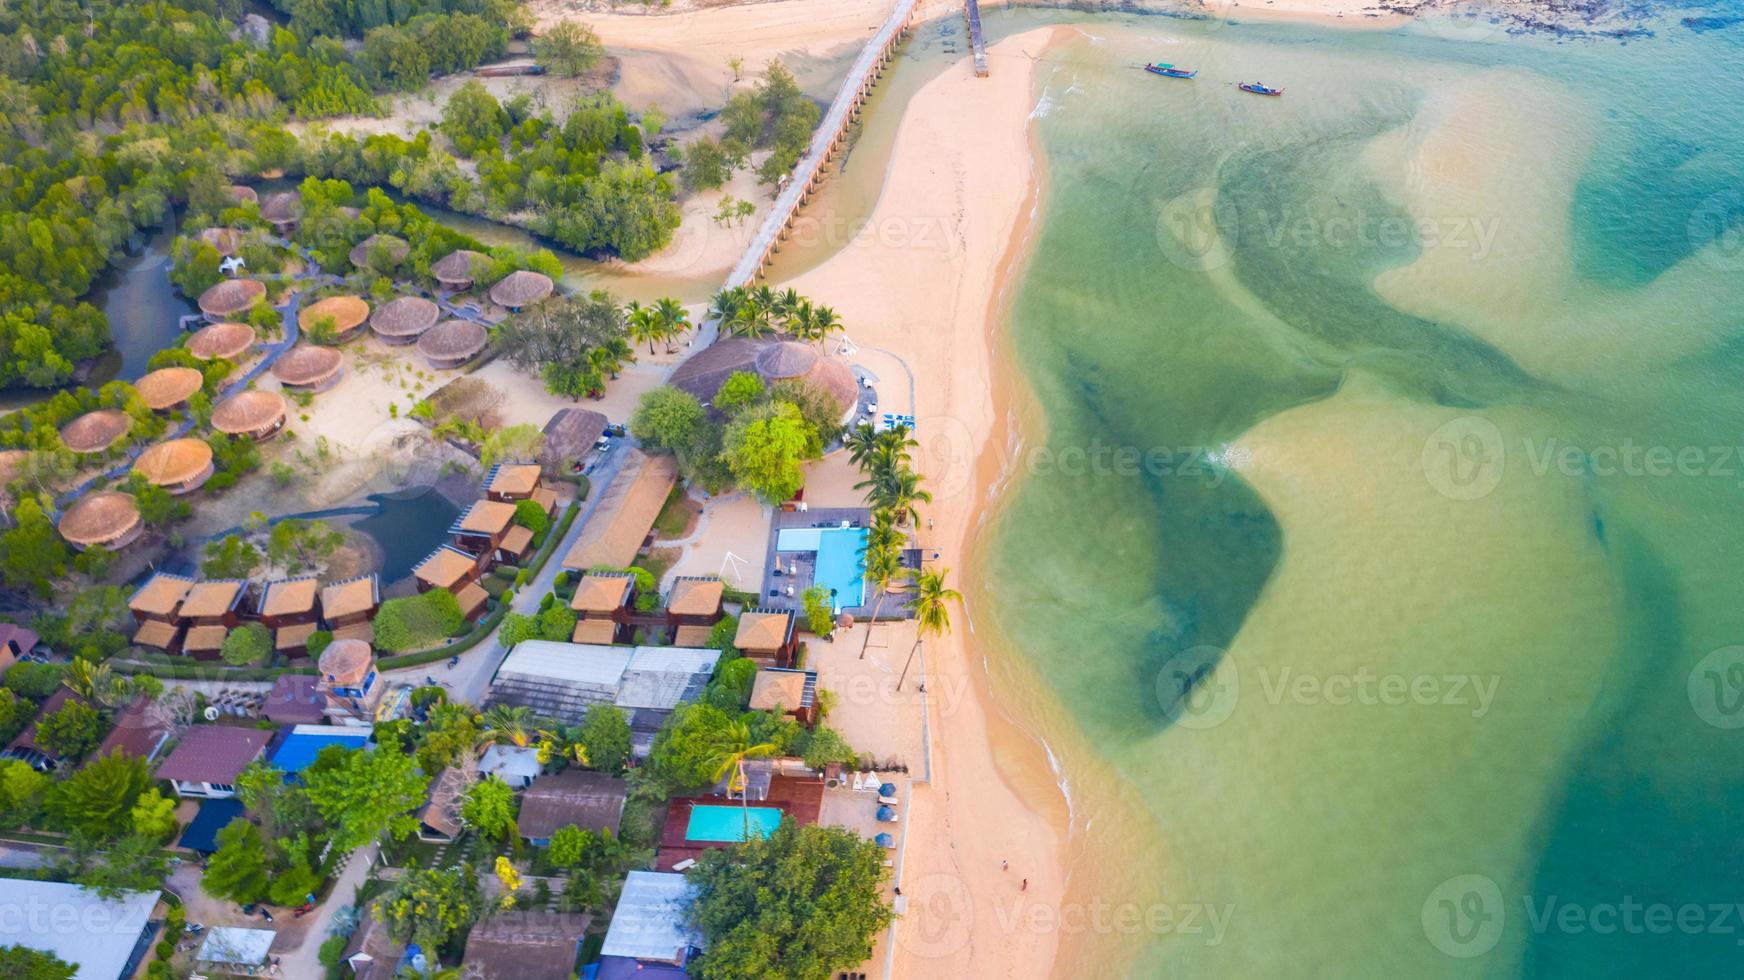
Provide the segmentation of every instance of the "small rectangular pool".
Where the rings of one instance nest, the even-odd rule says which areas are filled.
[[[737,842],[745,840],[746,819],[748,814],[750,833],[759,838],[768,837],[780,823],[783,811],[776,807],[755,806],[745,809],[738,806],[701,804],[692,806],[685,834],[686,840],[713,842]]]

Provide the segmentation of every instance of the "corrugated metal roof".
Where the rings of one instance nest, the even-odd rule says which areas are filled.
[[[627,876],[600,952],[602,956],[620,956],[682,964],[687,948],[702,946],[701,932],[688,924],[688,911],[696,898],[696,890],[682,874],[639,871],[631,871]]]

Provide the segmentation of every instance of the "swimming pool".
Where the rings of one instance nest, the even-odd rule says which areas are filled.
[[[746,839],[745,829],[747,813],[751,833],[760,839],[769,836],[781,822],[783,810],[772,807],[750,807],[746,809],[736,806],[700,804],[692,807],[685,835],[687,841],[738,842]]]
[[[867,528],[784,528],[777,533],[777,552],[816,552],[814,582],[831,590],[834,611],[864,605],[864,566],[863,557],[868,537]]]

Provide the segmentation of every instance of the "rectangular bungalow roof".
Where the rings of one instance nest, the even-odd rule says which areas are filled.
[[[514,778],[531,780],[539,776],[542,766],[538,759],[539,750],[533,746],[520,747],[505,745],[493,745],[488,747],[479,760],[477,770],[479,775],[494,775],[504,779]]]
[[[592,572],[582,576],[569,605],[571,609],[585,613],[610,613],[623,607],[628,600],[635,580],[632,574],[625,572]]]
[[[320,596],[323,615],[330,620],[368,611],[380,604],[379,578],[375,575],[370,574],[329,584],[321,589]]]
[[[710,678],[722,651],[705,648],[650,647],[637,647],[627,666],[614,703],[621,708],[670,710],[699,696]]]
[[[432,780],[424,804],[417,813],[420,823],[450,838],[458,836],[461,831],[460,809],[466,793],[476,781],[478,775],[476,767],[468,755],[465,762],[446,766],[436,779]]]
[[[498,463],[487,476],[485,490],[489,493],[523,497],[531,494],[538,485],[542,468],[537,463]]]
[[[570,641],[576,644],[593,645],[611,645],[617,634],[617,624],[609,619],[578,619]]]
[[[373,625],[368,622],[350,624],[333,631],[334,639],[354,639],[372,643],[374,639]]]
[[[778,710],[793,711],[812,707],[815,703],[816,681],[817,675],[815,671],[777,668],[761,668],[756,674],[748,705],[751,710]]]
[[[518,556],[524,554],[532,542],[533,532],[525,526],[516,524],[510,527],[504,535],[500,545],[502,550]]]
[[[272,736],[271,732],[256,729],[214,725],[195,725],[186,731],[175,748],[158,768],[156,778],[174,781],[205,782],[224,784],[233,783],[237,775],[260,755]]]
[[[450,545],[442,545],[414,567],[414,577],[436,588],[450,589],[469,575],[478,567],[476,558]]]
[[[557,495],[554,489],[541,486],[532,493],[530,498],[534,501],[549,515],[556,509]]]
[[[341,954],[340,960],[350,966],[354,980],[392,980],[398,973],[399,965],[406,952],[406,945],[393,939],[384,923],[373,914],[373,903],[365,903],[357,925]]]
[[[205,939],[196,954],[196,960],[202,962],[254,966],[265,964],[272,943],[276,935],[276,930],[235,927],[213,927],[207,931]]]
[[[75,967],[75,977],[111,979],[122,976],[142,939],[160,892],[128,892],[107,900],[94,891],[69,883],[23,879],[6,880],[6,904],[16,913],[0,917],[0,947],[19,944],[50,954]],[[37,917],[15,911],[32,908],[46,910],[56,923],[71,923],[72,927],[46,927]],[[102,928],[79,927],[79,923],[102,923]]]
[[[702,616],[719,612],[724,594],[724,584],[720,579],[711,577],[686,576],[675,579],[669,594],[667,605],[668,612],[678,615]]]
[[[181,627],[159,620],[148,620],[140,625],[130,641],[135,645],[166,650],[173,645],[181,631]]]
[[[753,609],[741,614],[733,645],[739,649],[761,652],[778,650],[786,644],[793,634],[795,620],[791,610]]]
[[[260,612],[263,617],[283,616],[309,612],[314,609],[319,591],[319,584],[315,576],[298,577],[266,583]]]
[[[469,619],[486,605],[489,599],[488,593],[476,583],[468,583],[455,595],[463,615]]]
[[[600,952],[602,956],[617,956],[682,965],[690,948],[702,946],[703,939],[699,930],[690,924],[689,913],[697,898],[696,889],[682,874],[641,871],[631,871],[627,876]]]
[[[515,504],[485,499],[480,499],[472,503],[450,527],[451,533],[474,535],[494,536],[504,531],[512,524],[515,514]]]
[[[163,617],[174,615],[179,605],[195,584],[191,578],[160,572],[153,575],[129,600],[129,610],[139,614]]]
[[[311,622],[282,627],[275,631],[274,646],[276,651],[285,651],[306,648],[311,637],[318,628],[316,623]]]
[[[573,825],[596,833],[603,829],[608,830],[615,836],[618,832],[626,797],[626,785],[623,779],[605,773],[574,769],[539,778],[524,792],[517,821],[520,835],[531,840],[549,839],[559,827]]]
[[[183,643],[184,652],[190,653],[219,652],[230,630],[220,625],[191,626]]]
[[[574,964],[591,919],[591,915],[540,911],[510,911],[492,915],[475,924],[468,935],[462,960],[462,972],[464,976],[509,980],[537,980],[541,978],[566,978],[575,974]]]
[[[61,756],[38,745],[36,738],[40,720],[56,713],[69,701],[75,701],[88,707],[89,703],[66,687],[60,687],[48,696],[38,707],[32,719],[20,733],[7,747],[7,753],[23,756],[35,753],[51,761],[58,760]]]
[[[563,561],[563,566],[574,571],[598,567],[624,568],[632,563],[677,479],[677,465],[674,457],[666,454],[650,458],[638,450],[632,450],[624,468],[604,491],[597,507]]]
[[[321,751],[332,746],[340,746],[349,749],[360,749],[368,744],[372,729],[364,726],[335,726],[319,724],[298,724],[281,741],[271,758],[272,766],[289,774],[299,773],[313,763]]]
[[[167,722],[156,717],[150,709],[150,701],[142,698],[116,715],[114,726],[92,754],[96,759],[116,751],[149,761],[155,758],[174,730]]]
[[[695,625],[687,624],[677,626],[674,638],[674,644],[678,646],[691,647],[698,647],[707,645],[713,634],[714,627],[707,625]]]
[[[213,618],[225,616],[237,608],[245,593],[247,584],[244,580],[227,579],[198,582],[188,589],[180,604],[179,615],[183,618]]]

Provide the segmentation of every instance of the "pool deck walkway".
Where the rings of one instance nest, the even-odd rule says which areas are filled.
[[[763,568],[759,607],[803,612],[803,593],[814,584],[816,560],[815,554],[780,552],[778,544],[781,530],[800,528],[837,528],[846,520],[853,527],[865,528],[870,525],[871,514],[868,508],[815,508],[805,511],[776,511],[770,523],[769,535]],[[842,611],[862,620],[870,615],[870,607],[856,604],[843,607]],[[780,563],[784,571],[776,575],[777,555],[786,555],[786,559]],[[886,614],[900,605],[886,601]],[[784,569],[790,566],[797,569],[797,574],[789,575]],[[789,587],[793,588],[793,596],[786,594]]]
[[[740,807],[739,801],[719,796],[673,798],[667,811],[656,860],[656,871],[672,871],[674,865],[700,857],[707,850],[725,847],[731,842],[714,842],[692,841],[686,838],[691,808],[695,805]],[[824,786],[821,780],[777,776],[770,781],[767,799],[749,801],[752,807],[781,809],[785,818],[791,818],[802,827],[818,824],[823,804]]]

